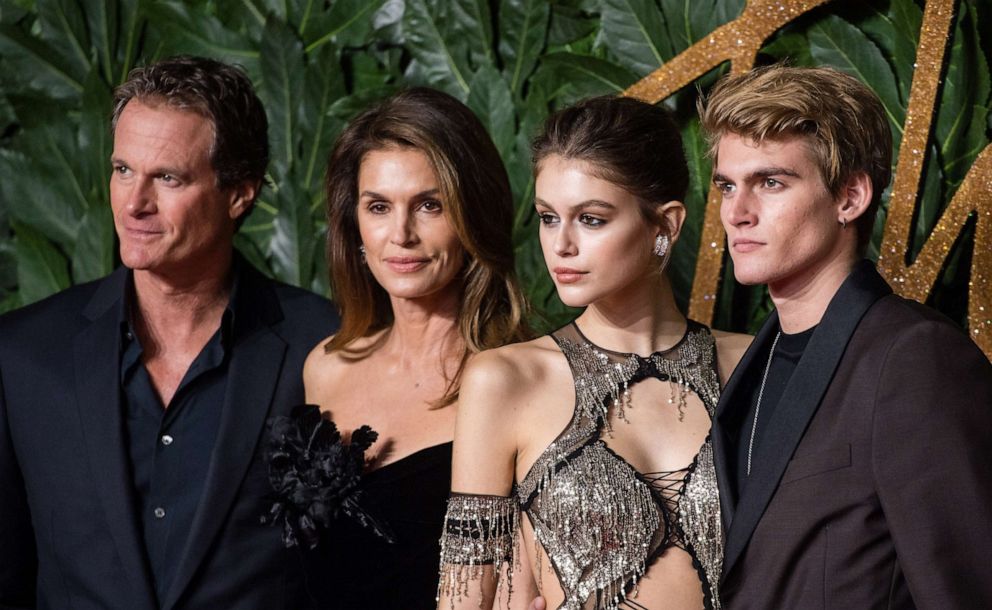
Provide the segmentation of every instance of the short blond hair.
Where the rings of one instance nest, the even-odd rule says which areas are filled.
[[[805,137],[819,167],[824,182],[831,193],[837,197],[852,175],[863,172],[870,178],[873,189],[872,200],[868,209],[856,222],[859,250],[863,252],[870,239],[880,199],[891,178],[892,136],[884,107],[876,94],[867,86],[852,76],[828,67],[806,68],[777,64],[755,69],[741,75],[725,77],[715,85],[705,100],[701,99],[697,102],[703,130],[707,138],[710,155],[715,159],[721,136],[730,133],[759,142],[793,136]]]

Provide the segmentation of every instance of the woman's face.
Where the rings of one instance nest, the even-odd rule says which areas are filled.
[[[546,264],[562,301],[568,306],[583,307],[601,299],[619,296],[632,287],[641,287],[657,273],[659,261],[653,250],[656,237],[661,233],[660,225],[649,223],[643,216],[638,198],[618,185],[593,175],[591,163],[552,155],[542,160],[536,180],[536,209],[540,219],[540,239]]]
[[[444,291],[457,289],[453,281],[462,267],[465,254],[461,244],[447,218],[433,167],[424,153],[414,148],[389,147],[366,153],[359,170],[357,219],[368,268],[376,280],[392,298],[415,299],[438,295]]]

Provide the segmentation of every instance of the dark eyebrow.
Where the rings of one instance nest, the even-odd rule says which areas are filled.
[[[606,201],[595,199],[590,199],[581,202],[572,207],[581,210],[592,207],[601,208],[609,210],[617,209],[615,205]],[[539,198],[535,197],[535,205],[542,205],[546,207],[552,207],[546,202]]]
[[[439,189],[435,188],[420,192],[414,195],[412,199],[419,199],[436,196],[440,193]],[[389,198],[383,195],[373,191],[366,190],[360,193],[360,198],[366,197],[379,200],[389,200]]]

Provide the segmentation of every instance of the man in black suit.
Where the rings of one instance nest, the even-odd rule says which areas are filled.
[[[700,114],[715,153],[714,185],[724,194],[720,209],[737,280],[745,284],[766,284],[776,309],[761,329],[724,389],[714,422],[713,441],[726,536],[721,597],[729,609],[814,608],[992,608],[992,576],[987,567],[987,546],[992,537],[992,364],[963,332],[935,311],[895,295],[870,262],[862,260],[882,193],[890,179],[891,136],[884,108],[873,92],[854,78],[833,70],[773,66],[723,80],[713,90]]]
[[[260,524],[270,491],[261,441],[267,419],[303,402],[302,364],[311,347],[334,330],[338,318],[329,302],[311,293],[268,280],[233,252],[233,236],[260,192],[268,159],[266,115],[247,77],[239,70],[212,60],[182,56],[134,71],[116,93],[110,199],[124,266],[102,280],[77,286],[0,319],[0,607],[148,610],[197,609],[293,609],[301,606],[300,565],[282,545],[280,528]]]

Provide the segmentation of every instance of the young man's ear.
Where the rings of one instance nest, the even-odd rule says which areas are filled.
[[[873,187],[870,178],[866,172],[857,172],[848,179],[842,190],[838,203],[838,222],[844,225],[851,224],[863,215],[868,209],[871,203],[873,195]]]

